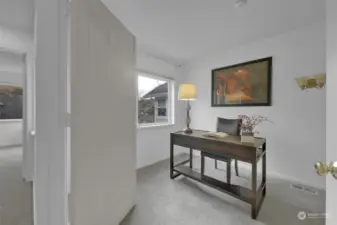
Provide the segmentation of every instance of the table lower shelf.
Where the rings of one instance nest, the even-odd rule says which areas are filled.
[[[252,204],[253,193],[250,189],[240,186],[226,183],[215,179],[211,177],[204,175],[201,174],[188,167],[183,165],[175,166],[173,170],[177,173],[181,174],[196,181],[200,182],[217,190],[230,195],[241,200],[246,202],[250,204]]]

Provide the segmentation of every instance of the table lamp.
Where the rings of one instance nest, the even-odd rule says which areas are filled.
[[[179,100],[182,100],[187,101],[187,105],[186,109],[187,113],[186,120],[186,128],[183,130],[184,132],[189,134],[193,132],[191,128],[190,127],[191,120],[190,115],[191,106],[190,105],[190,100],[195,100],[197,96],[196,95],[196,86],[193,84],[181,84],[179,88]]]

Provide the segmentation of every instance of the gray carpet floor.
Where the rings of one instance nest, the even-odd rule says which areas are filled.
[[[32,184],[24,181],[22,177],[22,147],[14,147],[12,148],[0,148],[0,225],[32,225],[33,223],[32,185]]]
[[[321,213],[325,211],[325,192],[317,190],[317,194],[311,194],[292,188],[289,181],[268,177],[267,184],[267,195],[257,220],[252,220],[250,216],[250,206],[245,203],[184,177],[179,177],[172,181],[169,177],[169,161],[167,160],[151,166],[138,170],[137,205],[129,214],[120,225],[324,225],[325,221],[321,218],[300,220],[298,218],[298,213],[302,211],[306,213]],[[206,160],[206,174],[215,178],[225,181],[226,172],[220,170],[214,169],[214,161]],[[232,179],[232,183],[250,187],[249,171],[240,168],[240,177],[236,177],[233,172]],[[200,170],[199,158],[194,158],[195,170]]]

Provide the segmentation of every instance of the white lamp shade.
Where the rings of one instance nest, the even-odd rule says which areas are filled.
[[[193,84],[181,84],[179,88],[179,100],[192,100],[196,99],[197,96],[196,91],[196,86]]]

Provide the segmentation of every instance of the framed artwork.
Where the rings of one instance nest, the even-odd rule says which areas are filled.
[[[17,119],[22,119],[23,111],[22,112],[23,98],[23,91],[22,87],[9,84],[0,84],[0,120]]]
[[[271,106],[272,72],[272,57],[270,57],[229,66],[212,70],[212,90],[211,103],[212,107],[249,106]]]

